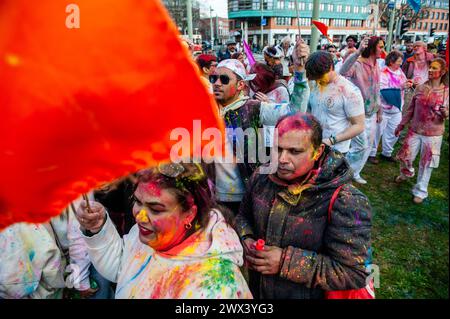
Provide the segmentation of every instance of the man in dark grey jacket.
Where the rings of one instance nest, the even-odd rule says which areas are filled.
[[[364,288],[369,272],[367,268],[370,263],[371,210],[367,197],[350,184],[352,173],[348,163],[341,153],[333,151],[322,143],[322,130],[318,121],[311,114],[297,113],[280,119],[277,124],[278,142],[278,168],[276,173],[270,175],[262,174],[257,169],[250,180],[247,192],[243,199],[235,225],[240,236],[244,243],[247,264],[250,270],[250,287],[255,298],[282,298],[319,299],[324,297],[324,292],[328,290],[344,290]],[[264,239],[266,244],[262,250],[257,250],[255,244],[256,239]]]

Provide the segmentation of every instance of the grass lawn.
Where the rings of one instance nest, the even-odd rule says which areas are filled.
[[[361,174],[368,182],[368,185],[356,186],[369,197],[373,210],[373,224],[372,239],[374,263],[380,268],[380,287],[376,292],[379,299],[394,298],[449,298],[449,163],[448,126],[443,141],[439,168],[433,170],[428,191],[430,196],[420,205],[416,205],[412,201],[411,189],[416,181],[416,177],[397,186],[393,178],[399,174],[399,165],[380,160],[380,164],[376,165],[368,163]],[[397,151],[403,140],[400,140],[396,148]],[[416,160],[416,169],[419,161],[419,155]]]

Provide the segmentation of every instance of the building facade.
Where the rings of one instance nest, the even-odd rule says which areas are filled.
[[[186,0],[163,0],[163,3],[169,12],[173,20],[176,24],[181,35],[188,35],[187,12]],[[192,16],[194,39],[192,40],[196,40],[200,39],[199,29],[200,27],[200,5],[198,1],[191,1],[192,5]]]
[[[420,12],[418,20],[411,24],[411,29],[404,35],[412,40],[423,40],[428,41],[431,37],[430,31],[434,28],[434,34],[433,38],[442,40],[447,39],[449,32],[449,1],[432,1],[428,0],[426,1],[422,1],[422,5],[427,9]]]
[[[295,5],[295,0],[228,0],[228,11],[230,22],[230,32],[238,37],[246,38],[249,43],[260,43],[261,35],[261,16],[265,24],[263,34],[264,45],[272,45],[280,42],[285,36],[289,36],[293,41],[299,32],[297,24],[297,17]],[[360,35],[372,33],[373,29],[373,4],[368,0],[335,1],[329,0],[323,0],[320,4],[320,13],[319,20],[329,26],[329,35],[337,45],[349,35]],[[298,1],[299,9],[299,22],[301,29],[302,37],[308,42],[311,35],[313,0]],[[377,34],[386,35],[388,30],[377,27]]]
[[[216,16],[211,18],[204,18],[200,19],[199,26],[199,32],[201,35],[203,40],[211,41],[211,19],[212,21],[212,27],[213,25],[212,32],[213,32],[212,37],[214,41],[214,45],[219,45],[223,44],[230,38],[229,25],[229,19]]]

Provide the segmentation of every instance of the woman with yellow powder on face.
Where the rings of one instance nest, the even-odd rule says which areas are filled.
[[[243,250],[238,237],[212,199],[204,172],[198,164],[166,164],[157,168],[140,172],[134,196],[135,202],[133,209],[136,224],[122,240],[117,233],[103,206],[96,202],[91,202],[88,209],[84,203],[76,213],[88,247],[89,255],[97,270],[106,278],[117,283],[116,298],[253,298],[239,268],[243,263]]]

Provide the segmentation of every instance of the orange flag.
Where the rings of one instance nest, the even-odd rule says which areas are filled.
[[[0,229],[19,221],[42,222],[59,214],[71,201],[100,184],[168,159],[170,148],[176,141],[170,141],[170,132],[175,128],[185,128],[192,133],[193,119],[200,119],[202,127],[221,127],[211,97],[203,85],[187,51],[180,42],[176,28],[160,1],[124,0],[74,0],[69,7],[67,1],[53,0],[41,0],[32,5],[29,0],[2,0],[0,8],[0,165],[2,172],[0,187]]]
[[[317,28],[328,40],[331,44],[333,43],[332,39],[328,36],[328,26],[321,22],[316,20],[312,20],[312,22]]]
[[[328,26],[321,22],[316,20],[312,20],[312,22],[325,37],[328,37]]]

